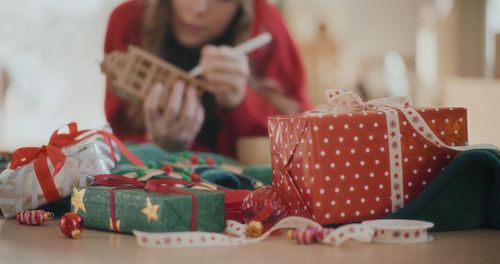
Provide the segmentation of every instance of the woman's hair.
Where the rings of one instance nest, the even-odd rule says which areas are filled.
[[[162,53],[162,44],[164,41],[167,34],[169,22],[169,17],[171,10],[171,0],[143,0],[144,8],[144,14],[142,22],[142,47],[154,54],[159,55]],[[234,0],[239,2],[239,8],[235,16],[232,21],[233,25],[229,28],[235,33],[231,35],[230,43],[223,43],[227,45],[235,45],[248,38],[251,32],[253,13],[253,0]]]

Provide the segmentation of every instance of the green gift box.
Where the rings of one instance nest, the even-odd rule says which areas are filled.
[[[192,193],[197,197],[195,207],[198,211],[193,211],[193,196],[173,193],[161,193],[138,189],[120,189],[115,187],[97,186],[73,188],[71,199],[71,210],[81,216],[85,227],[129,233],[135,230],[150,232],[168,232],[191,231],[192,219],[193,212],[197,214],[196,219],[196,230],[210,232],[222,232],[224,228],[224,194],[221,192],[182,188],[182,190]],[[111,216],[110,195],[112,189],[114,194],[114,209],[115,213],[114,224]]]

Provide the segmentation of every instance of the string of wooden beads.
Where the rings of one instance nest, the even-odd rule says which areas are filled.
[[[328,228],[306,227],[308,228],[302,229],[289,230],[287,234],[288,238],[296,241],[300,244],[304,244],[307,245],[321,242],[325,236],[333,230],[334,229]]]

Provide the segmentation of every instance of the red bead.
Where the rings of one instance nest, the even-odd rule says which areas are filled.
[[[190,175],[191,181],[196,182],[200,182],[201,180],[200,176],[195,172],[191,172]]]
[[[194,165],[198,164],[199,158],[197,155],[192,155],[194,156],[191,156],[190,160],[192,165]]]
[[[289,215],[288,214],[287,208],[283,201],[282,197],[278,191],[271,186],[265,186],[254,191],[244,199],[242,207],[245,222],[248,223],[252,221],[257,221],[263,223],[263,232],[265,232],[280,220]]]
[[[216,163],[214,159],[210,158],[207,157],[205,160],[207,165],[215,165]]]
[[[70,212],[63,215],[60,220],[59,226],[62,233],[66,236],[70,238],[80,238],[81,234],[83,231],[83,225],[81,217],[77,214],[73,212]]]
[[[162,169],[166,174],[172,173],[173,169],[173,167],[169,164],[167,164],[163,166]]]

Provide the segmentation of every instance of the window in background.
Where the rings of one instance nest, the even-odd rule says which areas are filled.
[[[4,104],[0,114],[0,150],[12,150],[20,146],[45,144],[54,129],[70,121],[78,121],[82,126],[91,128],[103,126],[105,121],[103,112],[104,78],[100,72],[99,64],[103,56],[104,35],[109,14],[115,5],[122,1],[114,0],[59,1],[55,0],[19,0],[3,4],[0,11],[0,66],[9,73],[10,84],[5,95]]]

